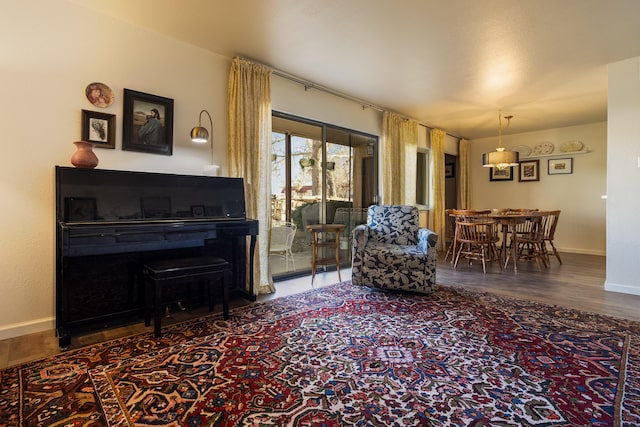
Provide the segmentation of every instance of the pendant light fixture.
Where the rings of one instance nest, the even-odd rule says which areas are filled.
[[[502,117],[500,111],[498,116],[499,126],[498,146],[495,151],[482,154],[482,163],[483,167],[489,167],[496,168],[499,170],[503,170],[510,167],[519,165],[519,152],[507,151],[502,146],[501,136],[502,132]],[[507,127],[509,126],[510,120],[514,116],[510,115],[503,118],[507,120]]]

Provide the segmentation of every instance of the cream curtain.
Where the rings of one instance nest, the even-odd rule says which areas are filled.
[[[469,161],[470,143],[467,139],[461,139],[459,142],[458,156],[459,170],[458,186],[457,193],[458,197],[457,204],[457,209],[470,209],[471,204],[470,195],[470,165]]]
[[[272,69],[240,58],[233,58],[229,77],[228,100],[229,107],[228,114],[229,139],[228,148],[229,176],[244,178],[247,217],[257,219],[259,223],[259,234],[254,265],[254,285],[256,294],[271,293],[276,291],[269,271],[268,252],[268,241],[270,222],[271,173],[270,169],[271,153],[271,104],[270,81]]]
[[[437,246],[438,250],[444,251],[446,246],[445,237],[445,189],[444,166],[444,160],[445,156],[444,147],[446,133],[438,129],[431,129],[431,136],[432,167],[431,168],[433,188],[431,193],[432,195],[430,215],[430,229],[439,235]]]
[[[417,163],[418,129],[419,123],[413,120],[405,120],[402,124],[402,131],[401,131],[404,149],[404,176],[405,180],[404,191],[404,199],[403,204],[410,205],[416,205],[416,185]]]
[[[418,126],[417,121],[404,118],[395,113],[385,111],[383,115],[382,144],[383,200],[385,204],[415,204],[415,197],[416,187],[415,176],[416,172],[415,163],[417,152]]]

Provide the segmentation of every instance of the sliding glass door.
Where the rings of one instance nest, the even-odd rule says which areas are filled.
[[[274,112],[273,119],[272,158],[272,227],[286,223],[294,223],[296,231],[289,252],[270,254],[271,272],[275,278],[305,274],[311,269],[311,238],[305,227],[311,224],[324,223],[345,223],[345,230],[341,236],[340,261],[345,266],[350,265],[351,233],[352,228],[366,221],[366,208],[377,201],[377,137],[330,125],[306,120]]]

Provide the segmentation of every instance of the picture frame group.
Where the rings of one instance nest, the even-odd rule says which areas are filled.
[[[540,159],[532,159],[519,162],[518,171],[518,182],[533,182],[540,181]],[[547,175],[573,174],[573,158],[553,158],[548,160]],[[490,168],[490,181],[513,181],[513,167],[505,169]]]

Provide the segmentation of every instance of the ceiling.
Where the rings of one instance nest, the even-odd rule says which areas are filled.
[[[426,125],[443,129],[455,135],[472,139],[497,135],[499,111],[514,116],[505,134],[517,133],[603,121],[607,119],[607,64],[640,55],[640,1],[635,0],[235,0],[69,0],[109,15],[229,57],[241,56],[417,120]]]

